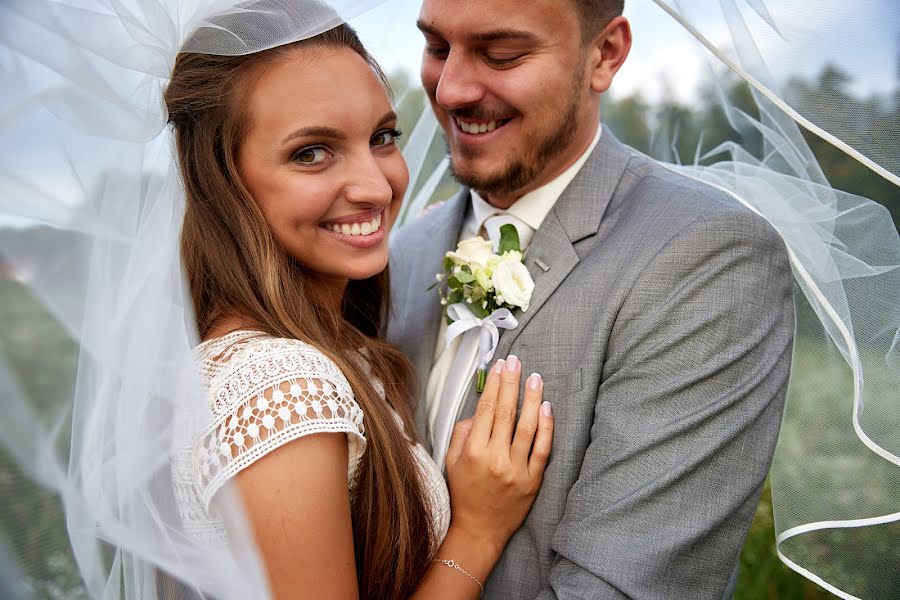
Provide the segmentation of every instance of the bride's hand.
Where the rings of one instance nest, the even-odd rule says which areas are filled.
[[[502,548],[524,520],[539,489],[551,449],[553,430],[552,410],[549,403],[542,403],[543,382],[536,373],[527,379],[522,410],[516,425],[516,413],[522,364],[512,355],[506,361],[498,360],[489,374],[474,417],[458,423],[452,436],[446,460],[446,466],[451,499],[452,524],[477,538],[485,538]]]

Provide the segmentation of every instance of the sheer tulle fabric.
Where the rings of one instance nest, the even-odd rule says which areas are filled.
[[[19,556],[18,567],[29,588],[41,590],[43,578],[72,580],[71,588],[46,592],[68,597],[119,598],[191,597],[199,591],[217,599],[266,597],[265,575],[231,488],[226,484],[216,495],[217,509],[227,525],[230,546],[207,543],[191,533],[182,518],[173,488],[172,459],[201,435],[213,416],[203,399],[209,394],[192,358],[197,336],[178,252],[184,201],[162,97],[178,51],[190,40],[190,50],[220,53],[238,37],[244,54],[311,36],[357,14],[371,3],[297,1],[240,3],[217,0],[100,0],[71,3],[48,0],[16,0],[0,4],[0,37],[5,83],[0,116],[3,144],[30,142],[40,146],[30,162],[3,164],[0,210],[7,218],[0,241],[6,274],[24,285],[63,329],[49,332],[74,347],[78,362],[65,371],[50,363],[38,372],[38,381],[53,373],[53,389],[34,387],[31,376],[23,376],[14,344],[6,348],[0,383],[10,418],[0,419],[0,439],[22,485],[3,491],[5,500],[15,494],[42,495],[26,483],[25,475],[59,496],[60,503],[46,507],[67,530],[72,549],[48,539],[48,556]],[[48,560],[64,571],[65,578],[43,567]],[[243,25],[229,36],[222,27],[229,23]],[[192,34],[214,29],[217,35]]]
[[[226,547],[200,541],[186,526],[173,491],[172,459],[201,435],[212,416],[203,399],[209,393],[192,360],[197,339],[177,250],[184,200],[161,96],[179,48],[222,54],[249,53],[317,34],[379,2],[363,1],[103,0],[6,0],[0,7],[0,50],[6,91],[0,98],[0,137],[4,144],[34,144],[41,150],[0,166],[0,254],[5,278],[0,294],[19,294],[24,287],[59,324],[59,329],[33,329],[37,315],[17,314],[5,333],[0,379],[5,414],[0,423],[4,470],[12,481],[0,489],[3,500],[29,493],[43,500],[34,510],[56,516],[67,531],[42,541],[43,554],[13,557],[30,589],[74,578],[66,597],[191,597],[199,591],[216,598],[264,598],[265,577],[232,491],[226,484],[215,498],[232,542]],[[652,0],[691,31],[716,74],[727,67],[751,83],[753,112],[718,90],[729,126],[755,144],[731,143],[698,152],[694,164],[670,164],[672,169],[722,188],[767,218],[785,238],[794,266],[798,323],[791,390],[771,477],[779,552],[786,563],[844,598],[864,594],[889,597],[895,585],[867,555],[897,556],[896,523],[900,517],[900,414],[896,390],[900,388],[900,242],[886,209],[868,200],[831,188],[800,130],[814,131],[896,185],[900,169],[896,123],[888,145],[858,133],[855,120],[840,117],[840,97],[801,97],[782,91],[768,70],[773,38],[789,42],[800,18],[759,0],[722,0],[679,5]],[[413,179],[401,219],[407,225],[423,210],[446,173],[448,160],[434,157],[441,133],[429,111],[425,109],[404,150]],[[794,10],[809,14],[833,11],[897,19],[888,5],[815,0]],[[39,352],[26,357],[16,341],[32,335],[68,347],[71,363],[48,363]],[[821,43],[859,47],[838,28],[819,30]],[[811,61],[816,45],[781,53],[778,61]],[[59,502],[46,501],[29,480],[58,496]]]

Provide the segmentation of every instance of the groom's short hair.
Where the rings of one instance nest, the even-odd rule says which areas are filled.
[[[601,29],[611,19],[622,14],[624,9],[624,0],[570,0],[574,4],[578,14],[580,22],[583,42],[586,43],[592,39]]]

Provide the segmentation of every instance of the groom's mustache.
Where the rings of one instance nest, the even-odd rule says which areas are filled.
[[[495,108],[479,106],[472,106],[448,111],[449,116],[465,120],[479,121],[504,120],[514,117],[517,113],[516,109],[506,108]]]

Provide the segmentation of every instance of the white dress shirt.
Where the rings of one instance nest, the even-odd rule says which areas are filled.
[[[517,229],[531,229],[524,235],[520,234],[523,253],[527,248],[531,236],[540,226],[563,192],[580,170],[599,141],[602,133],[602,126],[598,124],[598,129],[592,142],[582,155],[560,175],[543,186],[524,195],[506,210],[498,209],[479,196],[474,190],[470,192],[471,202],[462,226],[459,241],[482,234],[485,221],[494,215],[507,214],[518,219]],[[426,387],[426,399],[428,434],[434,444],[435,421],[451,365],[458,354],[463,336],[459,336],[446,346],[447,323],[442,320],[434,354],[433,365]],[[475,372],[475,358],[473,354],[466,384],[460,388],[464,391],[458,397],[443,400],[457,403],[457,410],[451,413],[457,415]],[[435,456],[443,457],[446,450],[434,448]]]

